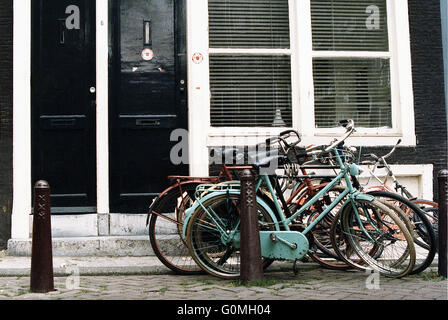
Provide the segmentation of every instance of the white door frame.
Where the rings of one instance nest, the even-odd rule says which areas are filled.
[[[31,212],[31,104],[31,0],[13,1],[13,196],[11,237],[14,239],[29,238],[29,218],[28,216]]]
[[[97,138],[96,146],[97,154],[96,158],[97,164],[97,212],[101,214],[109,213],[109,136],[108,132],[109,128],[108,82],[108,66],[109,46],[108,39],[109,11],[108,0],[96,0],[96,86],[97,90],[96,100],[97,98],[96,121]]]
[[[13,14],[14,21],[13,28],[13,199],[11,237],[15,239],[30,238],[30,226],[29,217],[32,205],[31,164],[31,45],[32,38],[31,33],[31,0],[14,1]],[[96,120],[97,168],[97,213],[109,213],[109,157],[108,134],[108,27],[108,0],[96,0],[96,78],[97,106]]]

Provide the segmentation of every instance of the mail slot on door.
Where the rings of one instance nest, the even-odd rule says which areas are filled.
[[[177,115],[120,115],[120,123],[122,128],[135,129],[133,130],[150,129],[154,129],[156,128],[161,129],[172,128],[176,128],[177,124]]]
[[[85,125],[86,117],[83,115],[75,115],[71,116],[41,116],[40,119],[41,128],[45,130],[75,130],[84,129]]]

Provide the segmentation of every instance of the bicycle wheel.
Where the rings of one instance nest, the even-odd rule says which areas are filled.
[[[324,268],[336,270],[345,270],[352,267],[341,260],[333,249],[330,237],[330,230],[333,220],[341,205],[338,205],[320,221],[314,227],[307,235],[309,241],[310,249],[307,255],[310,259],[319,264]],[[345,189],[345,187],[339,186],[335,186],[314,204],[311,212],[306,211],[294,220],[294,226],[298,226],[294,230],[302,232],[306,226],[310,225]],[[297,201],[291,204],[291,212],[297,211],[301,204],[306,203],[313,195],[308,193],[308,188],[304,188],[300,194],[296,197]],[[328,184],[320,181],[313,194],[317,193]]]
[[[182,238],[181,232],[185,210],[191,206],[194,201],[194,193],[199,183],[195,182],[181,185],[180,188],[174,188],[164,195],[152,209],[149,227],[149,237],[152,248],[155,254],[162,263],[177,274],[192,275],[202,273],[202,269],[198,266],[190,255],[189,251]]]
[[[313,241],[316,246],[322,253],[330,258],[337,259],[339,258],[333,249],[330,237],[330,229],[334,219],[343,202],[343,200],[322,219],[314,226],[312,233],[314,238]],[[313,205],[314,210],[309,216],[307,220],[307,226],[309,226],[326,208],[332,204],[343,191],[345,191],[345,187],[339,186],[335,186]],[[316,194],[327,185],[323,184],[320,188],[315,190]]]
[[[335,217],[332,225],[330,231],[330,238],[334,252],[336,253],[342,265],[346,264],[347,269],[352,268],[360,270],[364,270],[367,269],[366,264],[355,252],[348,242],[346,240],[340,224],[340,217],[342,212],[340,210]],[[368,254],[377,258],[381,253],[378,246],[374,246]]]
[[[387,204],[391,204],[400,209],[410,220],[410,226],[416,249],[416,262],[411,274],[416,274],[421,272],[431,265],[431,264],[434,259],[437,249],[435,233],[432,226],[425,213],[417,205],[405,198],[397,194],[384,191],[373,191],[368,193]]]
[[[429,200],[421,199],[417,199],[415,200],[411,200],[412,202],[413,203],[417,205],[420,209],[422,209],[433,228],[435,236],[435,244],[438,251],[438,203]]]
[[[375,198],[373,201],[359,200],[356,201],[356,214],[351,202],[345,207],[340,218],[341,224],[341,229],[347,242],[354,251],[369,267],[386,276],[395,278],[402,277],[408,274],[412,271],[415,264],[416,256],[415,248],[412,236],[404,222],[407,217],[400,217],[387,206]],[[376,247],[381,248],[381,257],[375,258],[371,255],[372,251]]]
[[[240,274],[239,226],[240,221],[239,212],[240,195],[236,194],[219,194],[204,202],[192,215],[189,220],[186,232],[186,241],[192,257],[201,268],[208,273],[214,276],[226,279],[234,279],[239,278]],[[257,204],[257,213],[259,221],[259,230],[274,230],[275,228],[269,213],[261,206]],[[262,258],[264,266],[271,263],[273,259],[268,259]],[[232,235],[233,230],[238,231],[233,237],[225,238],[226,233]]]

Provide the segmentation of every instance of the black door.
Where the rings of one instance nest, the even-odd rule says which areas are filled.
[[[110,198],[111,212],[146,212],[152,198],[163,190],[167,185],[167,174],[188,174],[187,165],[174,165],[170,159],[170,151],[175,142],[170,142],[170,135],[174,129],[187,128],[185,32],[185,0],[111,0],[112,14],[111,24],[112,36],[111,47],[112,57],[110,95]]]
[[[96,185],[95,96],[95,1],[89,0],[32,0],[32,160],[32,182],[42,179],[49,181],[52,193],[51,199],[53,212],[94,212],[96,204]]]

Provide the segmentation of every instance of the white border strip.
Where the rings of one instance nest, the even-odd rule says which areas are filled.
[[[108,52],[109,48],[108,37],[108,0],[96,0],[96,90],[96,131],[96,139],[97,187],[97,213],[109,213],[109,127],[108,84]]]
[[[245,55],[243,54],[254,55],[290,55],[292,50],[288,49],[243,49],[235,48],[237,49],[229,48],[209,48],[209,53],[212,54],[230,54],[228,55],[236,54],[240,54]]]
[[[210,96],[209,73],[209,63],[208,44],[209,40],[208,31],[208,4],[207,0],[187,0],[187,34],[188,80],[188,95],[189,143],[189,153],[190,175],[195,176],[207,176],[209,172],[208,158],[207,139],[210,121]],[[193,55],[201,56],[204,58],[198,63],[193,62]]]
[[[15,239],[20,238],[29,238],[29,221],[28,216],[31,212],[31,104],[31,0],[22,0],[13,2],[13,111],[13,197],[11,237]]]

